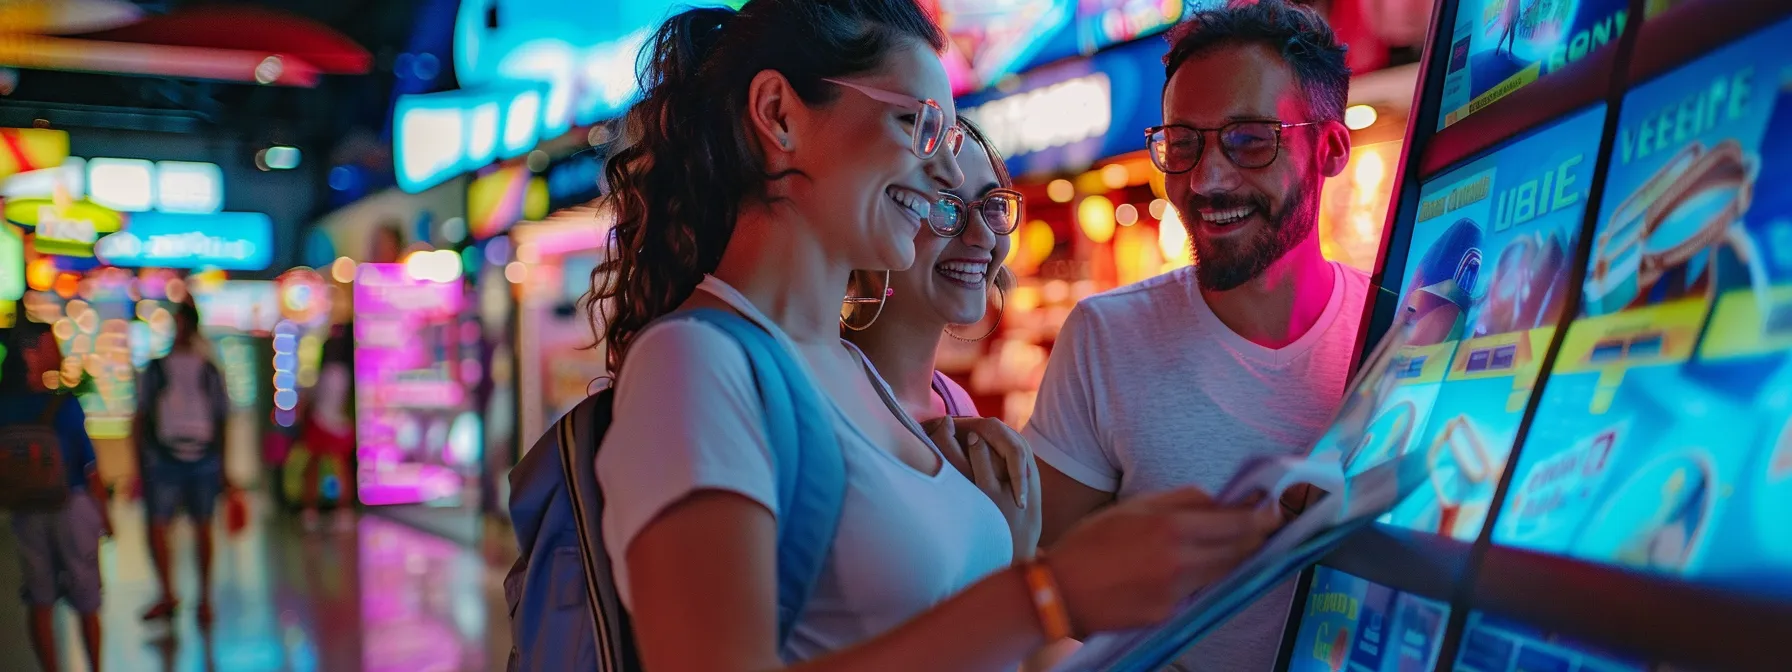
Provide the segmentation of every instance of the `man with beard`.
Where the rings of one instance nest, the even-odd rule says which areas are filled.
[[[1305,452],[1324,431],[1343,395],[1369,283],[1368,276],[1323,258],[1315,235],[1322,181],[1344,170],[1351,140],[1341,121],[1349,80],[1343,48],[1316,12],[1278,0],[1199,12],[1171,32],[1163,106],[1165,124],[1147,135],[1153,161],[1167,174],[1166,189],[1193,243],[1195,265],[1084,300],[1070,313],[1053,350],[1026,436],[1042,463],[1044,546],[1092,511],[1124,498],[1193,484],[1214,491],[1249,457]],[[1294,586],[1290,581],[1208,637],[1185,658],[1184,669],[1244,672],[1271,669]]]

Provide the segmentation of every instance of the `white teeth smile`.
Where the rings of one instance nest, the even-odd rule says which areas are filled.
[[[1254,209],[1250,207],[1242,207],[1222,210],[1200,210],[1201,217],[1209,223],[1225,225],[1241,220],[1253,213]]]
[[[947,279],[966,285],[977,286],[982,284],[987,276],[988,268],[987,263],[955,262],[944,262],[936,265],[936,272]]]
[[[907,211],[921,221],[926,221],[929,216],[931,205],[928,201],[908,191],[891,188],[886,190],[887,196],[897,205]]]

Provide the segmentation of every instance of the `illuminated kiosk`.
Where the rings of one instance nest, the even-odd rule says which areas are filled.
[[[1430,335],[1448,364],[1438,384],[1410,414],[1398,385],[1348,406],[1336,440],[1370,446],[1355,462],[1380,460],[1376,428],[1413,422],[1404,450],[1425,451],[1431,482],[1300,576],[1278,671],[1788,670],[1782,644],[1792,637],[1792,452],[1792,195],[1792,50],[1792,3],[1742,0],[1440,0],[1436,7],[1376,274],[1386,292],[1372,297],[1359,353],[1397,326]]]

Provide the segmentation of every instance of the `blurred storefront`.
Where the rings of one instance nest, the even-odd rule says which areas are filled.
[[[1008,263],[1020,281],[1006,300],[1002,326],[984,341],[971,343],[943,338],[939,368],[963,382],[982,410],[1017,426],[1026,422],[1056,334],[1076,302],[1090,295],[1139,281],[1193,262],[1186,232],[1165,198],[1163,176],[1143,153],[1143,129],[1161,123],[1164,41],[1137,37],[1161,31],[1181,17],[1181,3],[1084,2],[1076,15],[1062,19],[1063,30],[1048,28],[1023,35],[1011,29],[1012,14],[977,15],[975,0],[940,1],[949,11],[945,23],[970,70],[994,86],[958,97],[959,112],[982,125],[1004,156],[1027,202],[1024,224],[1014,233]],[[1355,79],[1347,119],[1355,147],[1346,173],[1326,183],[1318,232],[1327,257],[1367,271],[1373,269],[1416,72],[1412,66],[1370,72]],[[1035,41],[1031,63],[1061,40],[1058,33],[1082,35],[1101,30],[1112,39],[1091,54],[1087,38],[1078,43],[1085,54],[1013,71],[1013,64],[1030,60],[1002,55],[1002,40]]]
[[[56,384],[76,390],[97,447],[101,477],[112,483],[133,480],[138,465],[128,439],[131,421],[139,406],[135,385],[139,370],[173,346],[175,304],[196,299],[214,353],[232,374],[227,382],[233,413],[226,428],[226,449],[242,458],[231,460],[233,482],[252,487],[259,479],[256,455],[266,414],[268,376],[246,375],[243,367],[265,358],[252,339],[256,319],[240,315],[254,291],[228,291],[213,302],[209,291],[260,276],[277,264],[278,217],[291,218],[309,202],[314,185],[307,174],[251,167],[253,151],[239,140],[80,128],[72,133],[29,128],[28,133],[63,133],[64,159],[25,153],[27,166],[8,166],[0,184],[6,219],[0,245],[0,318],[28,319],[51,325],[65,356]],[[275,206],[259,197],[272,191],[288,195]],[[17,273],[16,284],[2,276]]]

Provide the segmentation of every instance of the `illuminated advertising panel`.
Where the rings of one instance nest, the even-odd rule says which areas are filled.
[[[1313,573],[1306,603],[1288,667],[1288,672],[1413,672],[1434,670],[1438,658],[1450,609],[1449,605],[1397,591],[1328,567],[1317,567]]]
[[[464,430],[467,394],[460,375],[463,338],[459,318],[466,296],[459,277],[445,283],[413,277],[404,264],[359,264],[354,285],[354,320],[357,447],[359,461],[358,493],[362,503],[370,505],[456,502],[478,464],[479,443]]]
[[[583,2],[572,0],[488,0],[460,3],[454,31],[455,74],[460,90],[400,96],[394,115],[394,151],[399,187],[414,193],[498,159],[515,157],[533,149],[539,140],[556,137],[577,125],[586,125],[621,114],[638,96],[637,59],[652,32],[673,12],[691,6],[740,6],[744,1],[642,0],[627,2]]]
[[[1617,42],[1630,19],[1627,0],[1458,0],[1455,26],[1450,35],[1449,53],[1437,127],[1441,131],[1517,90]]]
[[[1438,392],[1426,428],[1414,436],[1413,449],[1429,452],[1431,485],[1403,502],[1385,521],[1413,529],[1473,541],[1480,533],[1568,294],[1571,256],[1579,241],[1605,112],[1603,104],[1575,114],[1424,183],[1410,241],[1409,259],[1417,259],[1401,290],[1401,309],[1419,341],[1459,342]]]
[[[247,212],[225,212],[203,215],[174,214],[158,212],[134,213],[126,230],[106,237],[95,248],[99,257],[110,264],[123,267],[153,267],[186,269],[212,267],[227,270],[263,270],[272,262],[273,228],[271,219],[263,213]]]
[[[1783,21],[1630,90],[1624,100],[1584,287],[1583,311],[1566,336],[1494,531],[1494,542],[1759,592],[1792,594],[1792,530],[1779,519],[1792,503],[1792,365],[1792,202],[1781,190],[1792,170],[1792,98],[1785,84],[1792,73],[1792,21]]]

